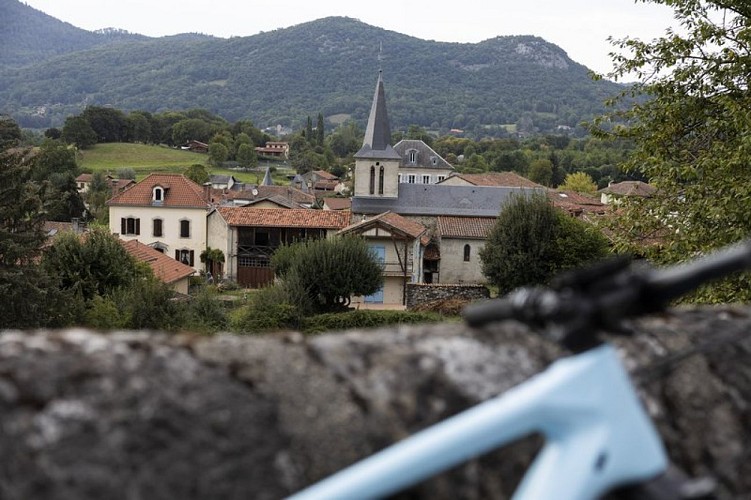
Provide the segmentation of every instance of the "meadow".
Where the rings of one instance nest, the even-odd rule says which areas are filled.
[[[278,162],[260,162],[258,168],[253,171],[246,172],[212,167],[208,166],[208,155],[169,147],[162,145],[151,145],[127,143],[101,143],[85,150],[80,150],[77,154],[78,165],[85,172],[103,171],[112,175],[117,175],[118,170],[125,168],[133,169],[136,174],[136,180],[140,180],[151,173],[182,173],[190,166],[194,164],[200,164],[205,166],[211,175],[232,175],[241,182],[256,184],[260,183],[263,179],[266,166],[275,166],[277,170],[271,174],[275,185],[284,185],[289,184],[288,175],[294,175],[294,170],[285,165]]]

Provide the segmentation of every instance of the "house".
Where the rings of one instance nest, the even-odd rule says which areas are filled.
[[[189,290],[189,278],[195,274],[195,269],[188,265],[182,263],[147,245],[145,245],[137,240],[120,241],[127,252],[140,262],[146,263],[151,269],[155,277],[167,285],[174,291],[181,294],[187,295]]]
[[[285,160],[289,158],[289,145],[287,142],[269,141],[263,146],[254,148],[257,155],[262,156],[281,159]]]
[[[231,190],[235,185],[240,184],[240,181],[231,175],[210,175],[209,180],[212,189],[221,190]]]
[[[128,188],[136,183],[136,181],[131,179],[119,179],[109,175],[105,175],[104,178],[110,187],[111,195],[114,195]],[[77,191],[82,195],[88,192],[93,178],[93,174],[84,173],[79,175],[76,179]]]
[[[444,180],[454,172],[453,167],[429,146],[421,140],[401,140],[394,146],[394,150],[400,155],[401,159],[398,172],[398,183],[436,184]]]
[[[556,208],[560,209],[575,217],[584,217],[592,215],[603,215],[607,210],[607,206],[594,196],[575,192],[549,189],[548,192],[548,197]]]
[[[496,217],[472,217],[438,216],[437,221],[437,233],[440,240],[440,276],[432,278],[429,282],[460,283],[483,283],[487,281],[482,272],[482,267],[479,254],[484,246],[488,236],[496,221]]]
[[[209,145],[205,143],[195,140],[191,140],[181,147],[181,149],[190,151],[195,152],[204,153],[208,153]]]
[[[130,188],[112,197],[107,203],[109,207],[110,231],[124,240],[136,240],[170,256],[198,270],[200,253],[206,248],[206,217],[210,206],[203,188],[180,174],[151,174]]]
[[[422,249],[430,242],[426,235],[427,229],[421,224],[392,212],[386,212],[350,225],[340,231],[339,235],[357,234],[365,238],[369,246],[383,267],[384,284],[380,290],[370,296],[353,298],[352,302],[399,304],[406,304],[406,284],[420,282],[422,277]]]
[[[604,204],[618,204],[620,198],[629,196],[650,197],[655,193],[656,189],[655,187],[641,181],[624,181],[619,183],[612,183],[607,187],[599,191],[601,195],[601,202]]]
[[[258,288],[272,283],[274,278],[270,260],[272,254],[279,246],[302,240],[333,237],[338,230],[345,228],[351,219],[348,211],[330,211],[303,209],[235,207],[223,206],[211,211],[207,219],[208,234],[207,243],[209,247],[221,250],[225,256],[225,276],[243,286]]]

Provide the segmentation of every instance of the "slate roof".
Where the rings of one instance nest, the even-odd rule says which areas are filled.
[[[407,168],[424,168],[444,170],[453,170],[453,167],[427,144],[421,140],[413,140],[401,140],[394,146],[394,150],[401,156],[401,162],[400,167]],[[415,163],[410,163],[408,154],[411,149],[417,151],[417,158]]]
[[[106,204],[113,206],[155,206],[153,199],[153,187],[160,186],[165,189],[164,199],[158,206],[165,207],[208,208],[208,203],[202,187],[180,174],[151,174],[127,190],[114,195]]]
[[[392,228],[413,238],[418,238],[426,232],[426,227],[416,221],[411,220],[392,212],[385,212],[374,217],[350,225],[340,231],[340,234],[365,231],[376,225],[383,225],[389,228]]]
[[[465,217],[441,216],[437,218],[437,229],[441,238],[482,239],[486,239],[497,220],[495,217]]]
[[[514,172],[489,172],[478,174],[454,174],[454,177],[458,177],[472,185],[479,186],[512,187],[544,188],[543,186],[532,181]]]
[[[284,197],[296,203],[306,205],[310,205],[314,203],[316,199],[314,195],[293,187],[287,186],[265,186],[261,185],[253,188],[240,191],[231,191],[225,194],[227,199],[255,200],[277,196]],[[253,189],[258,193],[253,195]]]
[[[157,250],[134,239],[127,241],[119,240],[125,249],[135,258],[140,261],[148,264],[157,278],[167,284],[171,284],[185,278],[191,276],[196,272],[193,268],[178,261]]]
[[[399,187],[399,198],[378,198],[356,197],[352,198],[352,212],[358,214],[375,214],[392,211],[401,215],[419,215],[434,216],[449,215],[471,217],[496,217],[500,211],[502,205],[506,203],[512,195],[517,194],[527,195],[536,192],[545,193],[544,189],[501,187],[466,186],[453,186],[438,184],[417,184],[401,183]]]
[[[350,211],[330,211],[306,209],[260,209],[249,207],[220,207],[216,209],[230,226],[259,227],[279,227],[302,228],[337,229],[344,228],[350,221]]]
[[[378,78],[364,138],[362,147],[353,157],[358,158],[391,159],[401,159],[400,155],[394,150],[390,143],[391,139],[391,134],[386,105],[384,85],[381,71],[379,71]]]

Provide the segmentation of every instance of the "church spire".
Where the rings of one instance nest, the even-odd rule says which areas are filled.
[[[383,159],[395,158],[399,158],[399,154],[395,152],[391,146],[391,134],[386,105],[385,93],[382,72],[380,69],[378,78],[368,121],[362,147],[354,157],[385,158]]]

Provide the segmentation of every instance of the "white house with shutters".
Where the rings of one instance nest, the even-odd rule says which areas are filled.
[[[151,174],[130,188],[114,196],[107,202],[109,209],[110,231],[124,240],[137,240],[199,271],[203,266],[200,262],[200,254],[206,249],[207,227],[207,215],[210,207],[204,188],[179,174]]]

